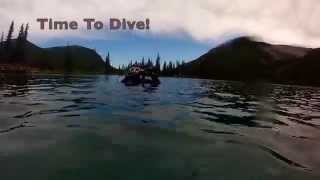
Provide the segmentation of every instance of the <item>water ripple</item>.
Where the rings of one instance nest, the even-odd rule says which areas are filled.
[[[180,130],[186,133],[195,132],[204,138],[208,137],[222,138],[226,143],[234,145],[242,145],[250,149],[268,154],[269,159],[283,162],[290,167],[316,172],[320,170],[318,166],[320,162],[318,155],[320,148],[319,142],[320,138],[320,89],[309,87],[274,85],[254,85],[236,82],[186,79],[164,78],[160,87],[126,87],[119,82],[119,77],[91,76],[66,77],[62,76],[31,76],[33,77],[5,78],[5,82],[0,82],[0,130],[0,137],[6,137],[8,133],[21,136],[16,130],[23,128],[29,133],[52,132],[59,138],[62,128],[64,133],[85,133],[89,130],[94,134],[114,136],[111,141],[119,141],[123,138],[137,138],[137,134],[143,133],[143,141],[151,137],[152,144],[170,135],[155,131],[149,134],[146,129],[154,127],[172,130],[174,134],[169,139],[178,137]],[[115,128],[103,129],[114,124],[121,125],[133,124],[138,128],[134,130],[134,135],[129,134],[127,129],[119,131]],[[37,142],[37,138],[42,139],[35,135],[20,137]],[[247,139],[251,141],[256,143],[248,143]],[[32,121],[32,126],[27,123]],[[289,154],[292,158],[285,157]],[[157,136],[156,133],[162,134]]]

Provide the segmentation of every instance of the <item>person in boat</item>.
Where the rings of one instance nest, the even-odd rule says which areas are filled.
[[[148,68],[144,69],[139,67],[133,66],[135,67],[131,67],[125,77],[121,82],[127,85],[140,85],[138,84],[146,85],[144,84],[159,85],[160,83],[160,81],[157,74],[153,68]]]
[[[122,83],[125,83],[127,85],[137,85],[141,83],[142,75],[143,77],[143,72],[144,70],[142,68],[138,67],[131,67],[125,76],[125,77],[122,81]]]
[[[160,84],[160,80],[159,80],[157,72],[156,74],[156,69],[152,67],[148,68],[146,68],[143,72],[142,79],[142,83],[144,84],[148,83],[152,85],[156,85]]]

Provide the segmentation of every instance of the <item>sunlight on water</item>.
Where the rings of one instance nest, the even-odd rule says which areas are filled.
[[[319,88],[263,84],[247,84],[235,82],[187,79],[163,78],[160,87],[127,87],[120,83],[121,77],[115,76],[75,76],[71,77],[57,76],[8,76],[0,85],[0,179],[127,179],[285,179],[319,179],[320,171],[320,92]]]

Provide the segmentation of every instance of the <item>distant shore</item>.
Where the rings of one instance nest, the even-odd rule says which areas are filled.
[[[37,73],[41,71],[37,68],[33,67],[23,64],[0,64],[0,73]]]
[[[65,71],[51,70],[42,70],[41,68],[29,65],[23,64],[0,64],[0,74],[13,74],[17,75],[22,74],[40,74],[59,75],[63,74],[82,75],[93,75],[100,74],[104,74],[106,73],[92,72],[86,72],[76,71],[68,73],[64,72]],[[111,72],[110,74],[112,74]]]

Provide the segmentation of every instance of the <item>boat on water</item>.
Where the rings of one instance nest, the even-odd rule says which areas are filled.
[[[154,69],[155,68],[145,68],[135,67],[131,67],[127,73],[124,78],[121,82],[128,86],[146,85],[157,86],[161,83],[159,79],[158,75]]]

